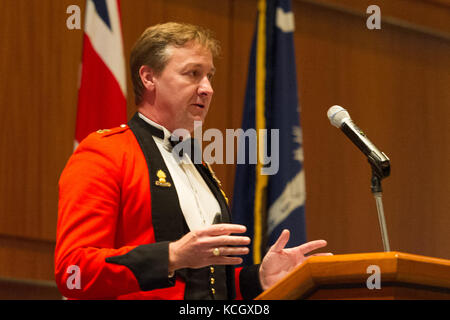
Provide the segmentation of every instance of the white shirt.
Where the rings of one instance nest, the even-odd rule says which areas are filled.
[[[169,171],[178,195],[180,206],[188,226],[191,231],[203,228],[212,224],[214,218],[217,212],[221,212],[219,204],[217,200],[187,154],[183,154],[182,160],[178,164],[172,153],[172,147],[169,141],[171,135],[170,131],[139,113],[139,117],[148,123],[164,132],[164,139],[154,136],[152,136],[158,148]]]

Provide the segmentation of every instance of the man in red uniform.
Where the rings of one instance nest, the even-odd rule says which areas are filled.
[[[326,245],[324,240],[312,241],[296,248],[284,249],[289,237],[289,231],[285,230],[263,259],[261,265],[239,268],[233,267],[243,261],[239,256],[248,253],[249,238],[238,234],[245,232],[245,226],[232,224],[228,205],[217,181],[207,165],[193,163],[188,154],[181,154],[182,162],[176,161],[172,149],[171,135],[177,128],[193,132],[194,121],[203,121],[207,114],[213,93],[211,81],[215,71],[213,60],[220,47],[208,30],[188,24],[167,23],[148,28],[137,41],[131,53],[130,65],[138,112],[126,125],[93,133],[82,141],[68,162],[60,178],[60,192],[55,259],[55,276],[58,287],[63,295],[69,298],[88,299],[215,299],[252,298],[275,283],[296,266],[304,261],[306,253]]]

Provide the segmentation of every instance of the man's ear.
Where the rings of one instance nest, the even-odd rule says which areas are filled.
[[[154,77],[155,73],[154,72],[149,66],[144,65],[140,67],[139,71],[139,75],[142,83],[144,87],[148,90],[153,90],[154,88]]]

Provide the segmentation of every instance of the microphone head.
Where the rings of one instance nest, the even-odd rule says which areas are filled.
[[[335,105],[331,107],[330,107],[327,113],[327,115],[332,125],[338,128],[340,128],[345,120],[350,119],[349,113],[343,108],[341,106]]]

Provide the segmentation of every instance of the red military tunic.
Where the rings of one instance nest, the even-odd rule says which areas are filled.
[[[103,130],[93,133],[83,140],[69,160],[61,176],[59,184],[59,200],[56,249],[55,250],[55,278],[59,289],[65,297],[79,299],[183,299],[185,295],[185,279],[179,276],[168,278],[168,241],[157,241],[155,235],[155,222],[152,216],[152,204],[149,173],[146,159],[133,131],[126,124],[118,128]],[[235,268],[236,296],[241,299],[240,278],[242,268]],[[255,279],[254,268],[246,274]],[[78,276],[79,286],[74,285]]]

